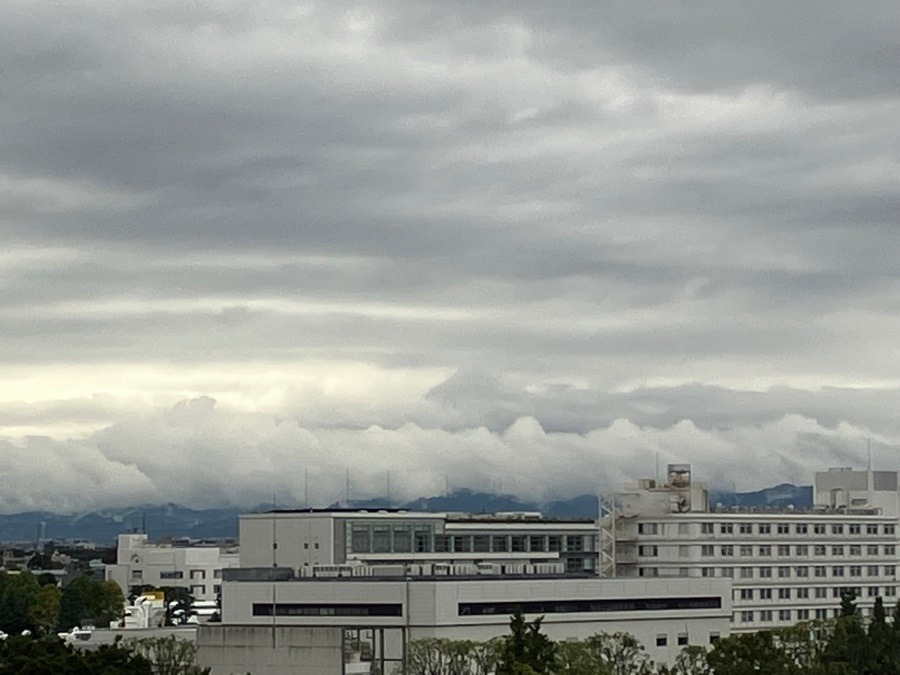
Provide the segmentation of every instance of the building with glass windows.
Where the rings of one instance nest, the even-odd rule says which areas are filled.
[[[296,569],[327,565],[378,565],[427,563],[464,564],[491,563],[530,565],[552,564],[560,567],[564,573],[596,573],[598,532],[596,521],[589,519],[547,519],[536,513],[464,514],[410,512],[401,510],[312,509],[240,515],[241,567],[290,567]]]
[[[575,574],[503,573],[495,566],[461,564],[437,574],[442,564],[354,566],[347,576],[334,577],[332,568],[305,568],[301,576],[289,568],[227,569],[223,582],[222,623],[203,625],[198,631],[198,664],[212,669],[213,675],[249,672],[259,675],[287,673],[351,673],[345,657],[367,639],[369,665],[353,672],[397,672],[410,641],[435,637],[484,642],[509,633],[510,615],[521,609],[530,620],[542,615],[541,630],[553,640],[581,640],[598,633],[629,632],[640,640],[656,663],[669,663],[687,645],[706,645],[729,633],[731,610],[730,584],[724,579],[607,579]]]
[[[897,472],[833,469],[815,475],[815,505],[812,509],[709,508],[704,484],[691,481],[689,466],[671,465],[668,479],[660,485],[654,480],[642,480],[626,488],[607,504],[600,525],[601,560],[613,561],[603,570],[608,576],[668,578],[719,578],[731,581],[733,598],[733,633],[788,625],[805,620],[830,618],[838,614],[842,590],[853,589],[863,615],[870,613],[878,596],[889,609],[897,603],[897,533],[900,498]]]

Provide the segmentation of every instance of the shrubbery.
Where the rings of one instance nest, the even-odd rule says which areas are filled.
[[[853,594],[842,596],[840,616],[832,620],[799,623],[790,627],[734,635],[719,640],[709,647],[687,646],[670,666],[654,664],[640,642],[627,633],[600,633],[581,641],[554,642],[541,632],[541,618],[529,623],[520,613],[512,616],[509,635],[486,642],[460,641],[435,638],[411,642],[408,651],[408,675],[603,675],[807,675],[900,675],[900,604],[890,621],[879,597],[872,616],[866,621],[857,613]]]
[[[125,600],[120,588],[114,581],[97,582],[87,577],[76,578],[61,591],[55,586],[55,580],[51,578],[42,586],[38,578],[26,570],[15,575],[0,570],[0,630],[15,635],[27,630],[40,635],[67,630],[86,621],[98,626],[108,626],[110,622],[122,618]]]

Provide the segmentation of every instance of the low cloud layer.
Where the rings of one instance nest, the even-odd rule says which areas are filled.
[[[264,499],[272,482],[288,495],[297,493],[281,465],[308,468],[325,502],[342,496],[343,474],[348,465],[360,492],[373,492],[391,469],[393,485],[440,491],[448,474],[453,484],[495,485],[529,494],[594,490],[593,485],[637,475],[656,454],[695,462],[712,480],[736,480],[740,487],[810,478],[796,468],[860,462],[869,439],[884,468],[895,468],[900,334],[900,15],[894,2],[817,2],[815,10],[788,3],[100,1],[57,6],[51,16],[16,0],[0,5],[0,468],[8,489],[2,508],[77,508],[140,499],[213,503]],[[740,468],[751,456],[760,468],[753,485],[739,485]]]
[[[749,490],[786,481],[810,483],[813,471],[833,466],[858,466],[867,461],[867,446],[871,445],[876,464],[889,463],[900,443],[900,431],[887,435],[844,423],[833,425],[795,414],[767,421],[739,423],[727,429],[703,428],[687,419],[663,426],[640,426],[622,417],[580,433],[548,430],[533,416],[516,417],[508,426],[492,430],[484,426],[447,428],[426,427],[410,422],[393,429],[375,425],[360,429],[301,425],[297,421],[259,413],[242,413],[219,406],[210,398],[183,401],[172,408],[115,424],[78,442],[31,438],[20,444],[4,443],[0,455],[0,474],[16,478],[4,482],[0,510],[10,512],[35,509],[65,511],[142,503],[174,502],[198,506],[235,505],[247,507],[276,498],[284,504],[305,504],[308,478],[310,503],[317,506],[345,500],[348,472],[353,500],[386,495],[388,480],[395,500],[442,494],[447,485],[508,493],[539,500],[619,489],[625,481],[651,476],[656,462],[691,462],[697,477],[719,487]],[[738,466],[754,466],[751,475]]]

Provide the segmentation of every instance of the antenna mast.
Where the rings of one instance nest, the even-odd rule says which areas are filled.
[[[350,477],[350,469],[348,468],[346,469],[345,490],[345,504],[349,509],[350,503],[351,488]]]
[[[304,468],[304,504],[306,507],[310,507],[309,496],[309,477],[308,468]]]

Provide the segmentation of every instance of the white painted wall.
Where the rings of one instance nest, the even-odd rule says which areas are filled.
[[[221,570],[226,567],[236,567],[239,561],[236,554],[223,554],[218,547],[176,547],[150,544],[146,534],[127,534],[118,536],[117,564],[106,566],[105,578],[116,582],[127,596],[132,587],[141,585],[187,587],[198,600],[214,600],[221,581]]]

